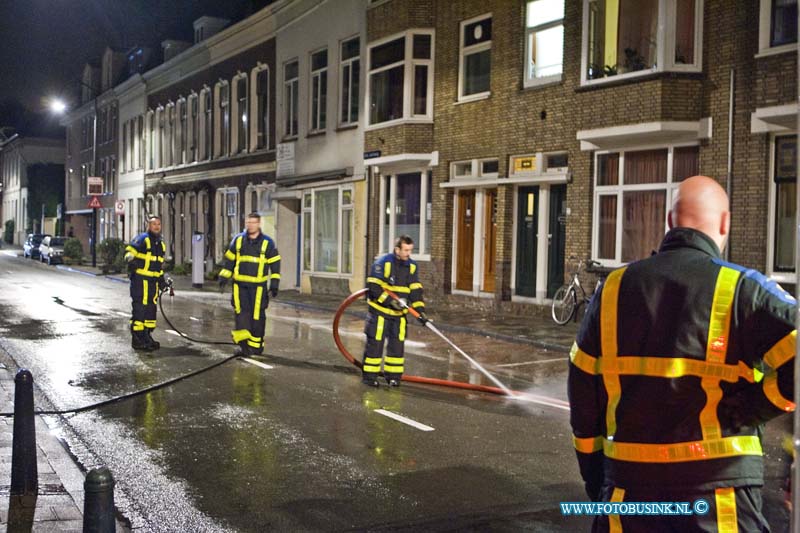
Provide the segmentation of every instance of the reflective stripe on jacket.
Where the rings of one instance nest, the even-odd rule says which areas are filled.
[[[125,259],[134,262],[135,272],[136,274],[147,277],[159,277],[163,275],[163,265],[166,248],[164,241],[158,236],[145,232],[135,237],[126,248]]]
[[[387,306],[390,297],[386,290],[391,291],[400,298],[405,299],[409,306],[419,311],[424,310],[423,287],[420,281],[416,262],[410,259],[406,262],[398,260],[393,252],[380,257],[374,262],[369,276],[366,280],[368,291],[368,303],[371,312],[380,314],[390,317],[397,317],[405,315],[408,311],[404,309],[399,311]]]
[[[254,239],[248,238],[247,233],[244,232],[234,237],[225,253],[223,267],[219,275],[224,278],[231,278],[240,283],[266,284],[269,280],[270,288],[278,288],[280,280],[280,262],[281,258],[274,240],[262,233]]]

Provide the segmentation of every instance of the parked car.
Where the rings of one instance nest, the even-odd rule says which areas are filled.
[[[25,242],[23,246],[23,253],[24,257],[28,258],[29,257],[33,259],[35,258],[39,258],[39,248],[41,244],[45,237],[50,237],[46,234],[28,234]]]
[[[64,245],[66,241],[66,237],[52,236],[46,236],[43,240],[39,248],[40,254],[40,260],[47,263],[48,265],[56,263],[63,263],[64,251]]]

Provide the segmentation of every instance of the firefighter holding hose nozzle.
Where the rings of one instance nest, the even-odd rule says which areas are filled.
[[[242,356],[259,354],[263,353],[266,312],[270,298],[277,298],[280,279],[280,257],[275,241],[261,232],[259,213],[250,213],[246,220],[246,230],[240,234],[235,236],[225,254],[224,266],[219,275],[220,289],[224,288],[229,279],[233,278],[232,303],[235,313],[235,328],[232,332],[233,341],[240,346],[234,354]]]
[[[362,368],[362,382],[368,386],[379,387],[378,377],[382,360],[385,378],[390,387],[398,387],[404,371],[404,343],[406,336],[406,316],[408,312],[407,306],[417,311],[423,324],[428,320],[424,312],[423,287],[419,280],[418,268],[416,262],[410,258],[414,243],[411,237],[404,235],[395,240],[394,251],[379,258],[374,262],[367,280],[369,313],[365,326],[365,332],[367,339]],[[384,344],[388,345],[385,360],[383,356]],[[403,302],[391,296],[389,292],[396,294]]]

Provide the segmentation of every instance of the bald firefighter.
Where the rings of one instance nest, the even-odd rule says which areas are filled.
[[[423,298],[423,287],[419,280],[419,274],[416,262],[410,258],[414,243],[410,236],[404,235],[396,240],[393,253],[386,254],[375,261],[367,279],[369,313],[364,330],[367,337],[362,369],[362,382],[369,386],[379,387],[378,376],[383,362],[384,375],[390,387],[399,387],[404,369],[404,342],[406,337],[407,315],[408,311],[401,302],[391,297],[386,291],[390,291],[404,300],[406,304],[419,312],[423,325],[427,320]],[[386,358],[383,358],[384,345],[386,345]]]
[[[250,213],[246,219],[246,230],[233,238],[228,249],[225,253],[225,261],[219,276],[220,287],[224,288],[229,279],[233,279],[232,297],[231,302],[235,312],[235,328],[232,332],[233,341],[239,346],[235,354],[244,356],[263,353],[266,312],[270,298],[277,298],[280,279],[280,256],[274,240],[261,232],[259,213]]]
[[[153,216],[148,220],[148,231],[135,237],[126,248],[125,258],[128,264],[130,282],[130,292],[132,300],[132,317],[130,323],[130,327],[132,335],[132,346],[135,350],[152,351],[159,349],[161,344],[152,338],[152,332],[156,328],[157,304],[160,290],[167,286],[168,282],[164,274],[163,270],[166,247],[161,237],[161,218]]]
[[[594,531],[650,532],[655,531],[770,531],[761,509],[764,468],[761,437],[764,422],[795,409],[793,397],[793,363],[796,346],[795,314],[798,302],[775,283],[759,273],[721,259],[730,227],[729,201],[724,189],[713,179],[697,175],[682,182],[669,217],[669,230],[655,255],[612,272],[590,304],[570,356],[568,387],[574,444],[588,497],[597,502],[707,502],[688,515],[654,516],[613,515],[595,517]]]

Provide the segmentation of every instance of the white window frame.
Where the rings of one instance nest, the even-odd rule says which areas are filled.
[[[151,171],[156,169],[155,149],[156,125],[155,113],[153,109],[148,109],[145,121],[145,129],[147,133],[145,140],[146,160],[145,162],[146,170]]]
[[[218,119],[214,121],[214,136],[213,151],[215,158],[223,158],[228,157],[230,153],[231,127],[231,87],[228,80],[220,80],[215,85],[213,103],[214,101],[213,115]],[[222,87],[227,87],[227,102],[223,101],[221,97]],[[227,129],[223,118],[226,111],[222,108],[227,108]]]
[[[656,67],[594,79],[587,79],[588,62],[589,14],[589,3],[602,0],[583,0],[582,27],[581,74],[581,86],[600,85],[616,81],[641,77],[660,72],[703,72],[702,60],[704,0],[695,0],[695,20],[694,63],[689,65],[677,63],[674,61],[677,0],[659,0],[656,50]]]
[[[673,155],[676,148],[699,146],[696,141],[687,143],[646,145],[597,151],[593,153],[594,163],[592,210],[592,237],[591,258],[601,263],[605,266],[618,267],[626,265],[621,259],[623,227],[622,217],[624,196],[624,192],[653,191],[666,191],[665,202],[664,233],[668,231],[668,219],[674,195],[681,183],[673,180]],[[662,182],[631,185],[624,185],[625,153],[636,152],[647,150],[667,150],[667,172],[666,181]],[[614,259],[598,258],[599,249],[599,218],[600,214],[599,203],[599,197],[617,195],[617,217],[615,235],[615,255]],[[619,153],[618,185],[597,186],[598,172],[598,160],[600,156],[609,153]]]
[[[344,276],[352,277],[354,272],[342,272],[343,256],[345,252],[343,248],[343,212],[350,212],[353,228],[351,246],[349,251],[351,267],[354,266],[355,228],[354,208],[355,202],[355,193],[353,185],[342,185],[314,188],[304,190],[301,199],[301,227],[300,264],[302,273],[316,276],[340,278]],[[315,224],[316,192],[338,190],[337,207],[338,226],[337,237],[337,272],[315,271],[316,252],[314,244],[315,236]],[[311,231],[310,262],[311,270],[305,268],[305,234],[305,230],[302,226],[306,213],[310,214]],[[345,190],[350,192],[351,202],[348,206],[344,206],[342,202]],[[311,205],[306,208],[305,201],[305,195],[310,195]]]
[[[759,50],[755,57],[762,57],[774,55],[796,51],[798,47],[797,43],[789,43],[772,47],[770,43],[772,20],[772,10],[773,0],[760,0],[759,13]],[[797,37],[800,38],[800,33]]]
[[[186,138],[186,148],[185,163],[196,163],[199,159],[199,126],[202,114],[200,107],[200,103],[197,92],[192,91],[187,99],[187,131],[185,132]],[[197,114],[192,116],[193,107],[196,108]]]
[[[360,63],[361,53],[361,44],[360,35],[356,35],[339,42],[339,55],[340,61],[339,68],[340,90],[338,97],[339,103],[337,106],[338,112],[337,120],[340,127],[357,125],[359,121],[361,110],[359,106],[361,101],[357,95],[356,102],[356,116],[354,121],[350,120],[352,110],[353,72],[353,64],[358,62],[359,68],[359,78],[363,69]],[[344,45],[355,40],[359,41],[359,51],[358,55],[344,60],[342,52]],[[346,89],[348,96],[346,108],[342,105],[342,99]],[[349,76],[345,79],[344,69],[349,66]],[[347,120],[341,120],[346,111]],[[361,86],[359,79],[359,87]]]
[[[270,122],[271,118],[270,107],[270,70],[267,64],[260,63],[251,70],[250,81],[250,115],[251,119],[250,136],[249,152],[269,150],[271,141],[270,132]],[[259,75],[266,72],[266,118],[264,126],[264,146],[259,148],[258,143],[259,129],[260,119],[258,105],[258,97],[257,88]]]
[[[295,100],[299,99],[299,81],[300,67],[298,58],[293,58],[284,62],[282,66],[282,75],[284,80],[283,87],[283,105],[284,109],[283,124],[283,139],[293,139],[298,137],[299,131],[289,131],[293,118],[298,130],[300,125],[299,114],[299,105],[294,105]],[[293,63],[297,64],[297,74],[295,78],[286,79],[286,67]],[[291,116],[293,107],[296,107],[298,111],[298,116],[294,117]]]
[[[325,131],[327,127],[328,117],[327,109],[328,99],[328,85],[329,81],[328,68],[330,61],[330,53],[327,47],[323,47],[311,52],[308,57],[309,65],[309,98],[308,102],[309,108],[309,134],[321,133]],[[313,71],[313,57],[317,54],[325,51],[326,57],[326,61],[325,66]],[[319,79],[318,87],[319,91],[317,95],[314,94],[314,80]],[[315,95],[317,98],[317,112],[314,117],[313,108]],[[325,75],[325,82],[323,87],[322,78],[323,72]],[[325,123],[322,125],[322,119],[324,113]]]
[[[491,179],[497,179],[499,176],[499,158],[494,157],[455,161],[450,164],[450,181],[471,180],[482,178]],[[498,172],[483,173],[483,163],[495,161],[498,165]],[[458,169],[469,164],[469,173],[458,173]]]
[[[531,76],[529,67],[533,60],[532,55],[533,51],[531,45],[532,36],[539,32],[551,29],[560,26],[564,27],[564,13],[561,18],[540,25],[529,27],[527,25],[527,21],[529,17],[529,10],[534,0],[528,0],[525,4],[525,19],[526,23],[525,34],[525,61],[523,67],[523,87],[528,88],[553,83],[560,82],[563,78],[563,49],[564,43],[562,40],[562,60],[560,73],[546,76]]]
[[[199,110],[198,161],[207,161],[212,159],[214,149],[213,145],[214,127],[214,122],[213,118],[214,114],[214,99],[213,94],[208,86],[204,86],[199,93]],[[209,98],[211,119],[209,128],[207,122],[207,109],[205,105],[207,96],[211,96]]]
[[[784,271],[776,272],[774,268],[775,240],[776,234],[775,217],[777,194],[777,188],[774,180],[775,176],[775,146],[777,137],[798,136],[798,147],[800,147],[800,135],[796,132],[789,131],[770,135],[768,145],[769,149],[768,188],[768,217],[767,254],[766,263],[764,271],[772,278],[780,283],[795,284],[797,281],[796,274],[797,256],[795,259],[795,271]]]
[[[415,29],[401,32],[392,35],[369,43],[367,48],[365,101],[364,112],[366,123],[366,130],[374,130],[409,123],[419,123],[428,124],[433,122],[434,86],[435,29]],[[378,73],[394,68],[400,65],[404,65],[403,110],[403,118],[371,124],[370,110],[371,106],[371,76]],[[405,37],[405,50],[403,62],[397,62],[375,69],[371,69],[371,57],[373,49],[387,43]],[[418,66],[427,66],[428,70],[426,109],[426,114],[413,115],[414,83],[414,69]],[[413,59],[413,35],[429,35],[431,39],[431,59]]]
[[[175,107],[175,119],[173,149],[173,166],[180,166],[184,164],[186,160],[186,152],[183,148],[187,145],[186,140],[186,130],[188,127],[189,118],[186,98],[180,96],[177,101]],[[184,123],[183,119],[184,115],[186,119]],[[187,127],[183,127],[185,123]]]
[[[165,108],[165,130],[164,135],[166,147],[162,147],[162,163],[164,168],[169,168],[174,166],[174,148],[175,102],[169,101]],[[166,154],[168,158],[163,157]]]
[[[466,80],[466,60],[467,56],[489,50],[491,58],[492,40],[465,47],[464,42],[464,30],[466,26],[474,23],[493,18],[491,12],[459,22],[459,58],[458,81],[458,102],[466,102],[488,98],[491,94],[491,90],[481,92],[468,95],[464,95],[464,84]],[[490,60],[490,87],[491,85],[491,59]]]
[[[383,247],[385,233],[383,216],[387,206],[383,205],[384,200],[387,196],[387,185],[389,189],[389,206],[390,213],[396,213],[397,187],[397,175],[404,174],[419,173],[421,181],[420,190],[420,220],[421,218],[419,241],[415,243],[415,251],[412,255],[412,259],[423,261],[431,261],[431,251],[424,248],[427,237],[426,222],[432,213],[432,191],[428,191],[428,173],[430,169],[426,167],[399,171],[389,175],[380,175],[379,202],[380,209],[379,236],[379,249]],[[397,236],[396,229],[396,216],[390,216],[389,233],[387,242],[388,250],[381,250],[380,253],[388,253],[393,251],[393,243]]]

